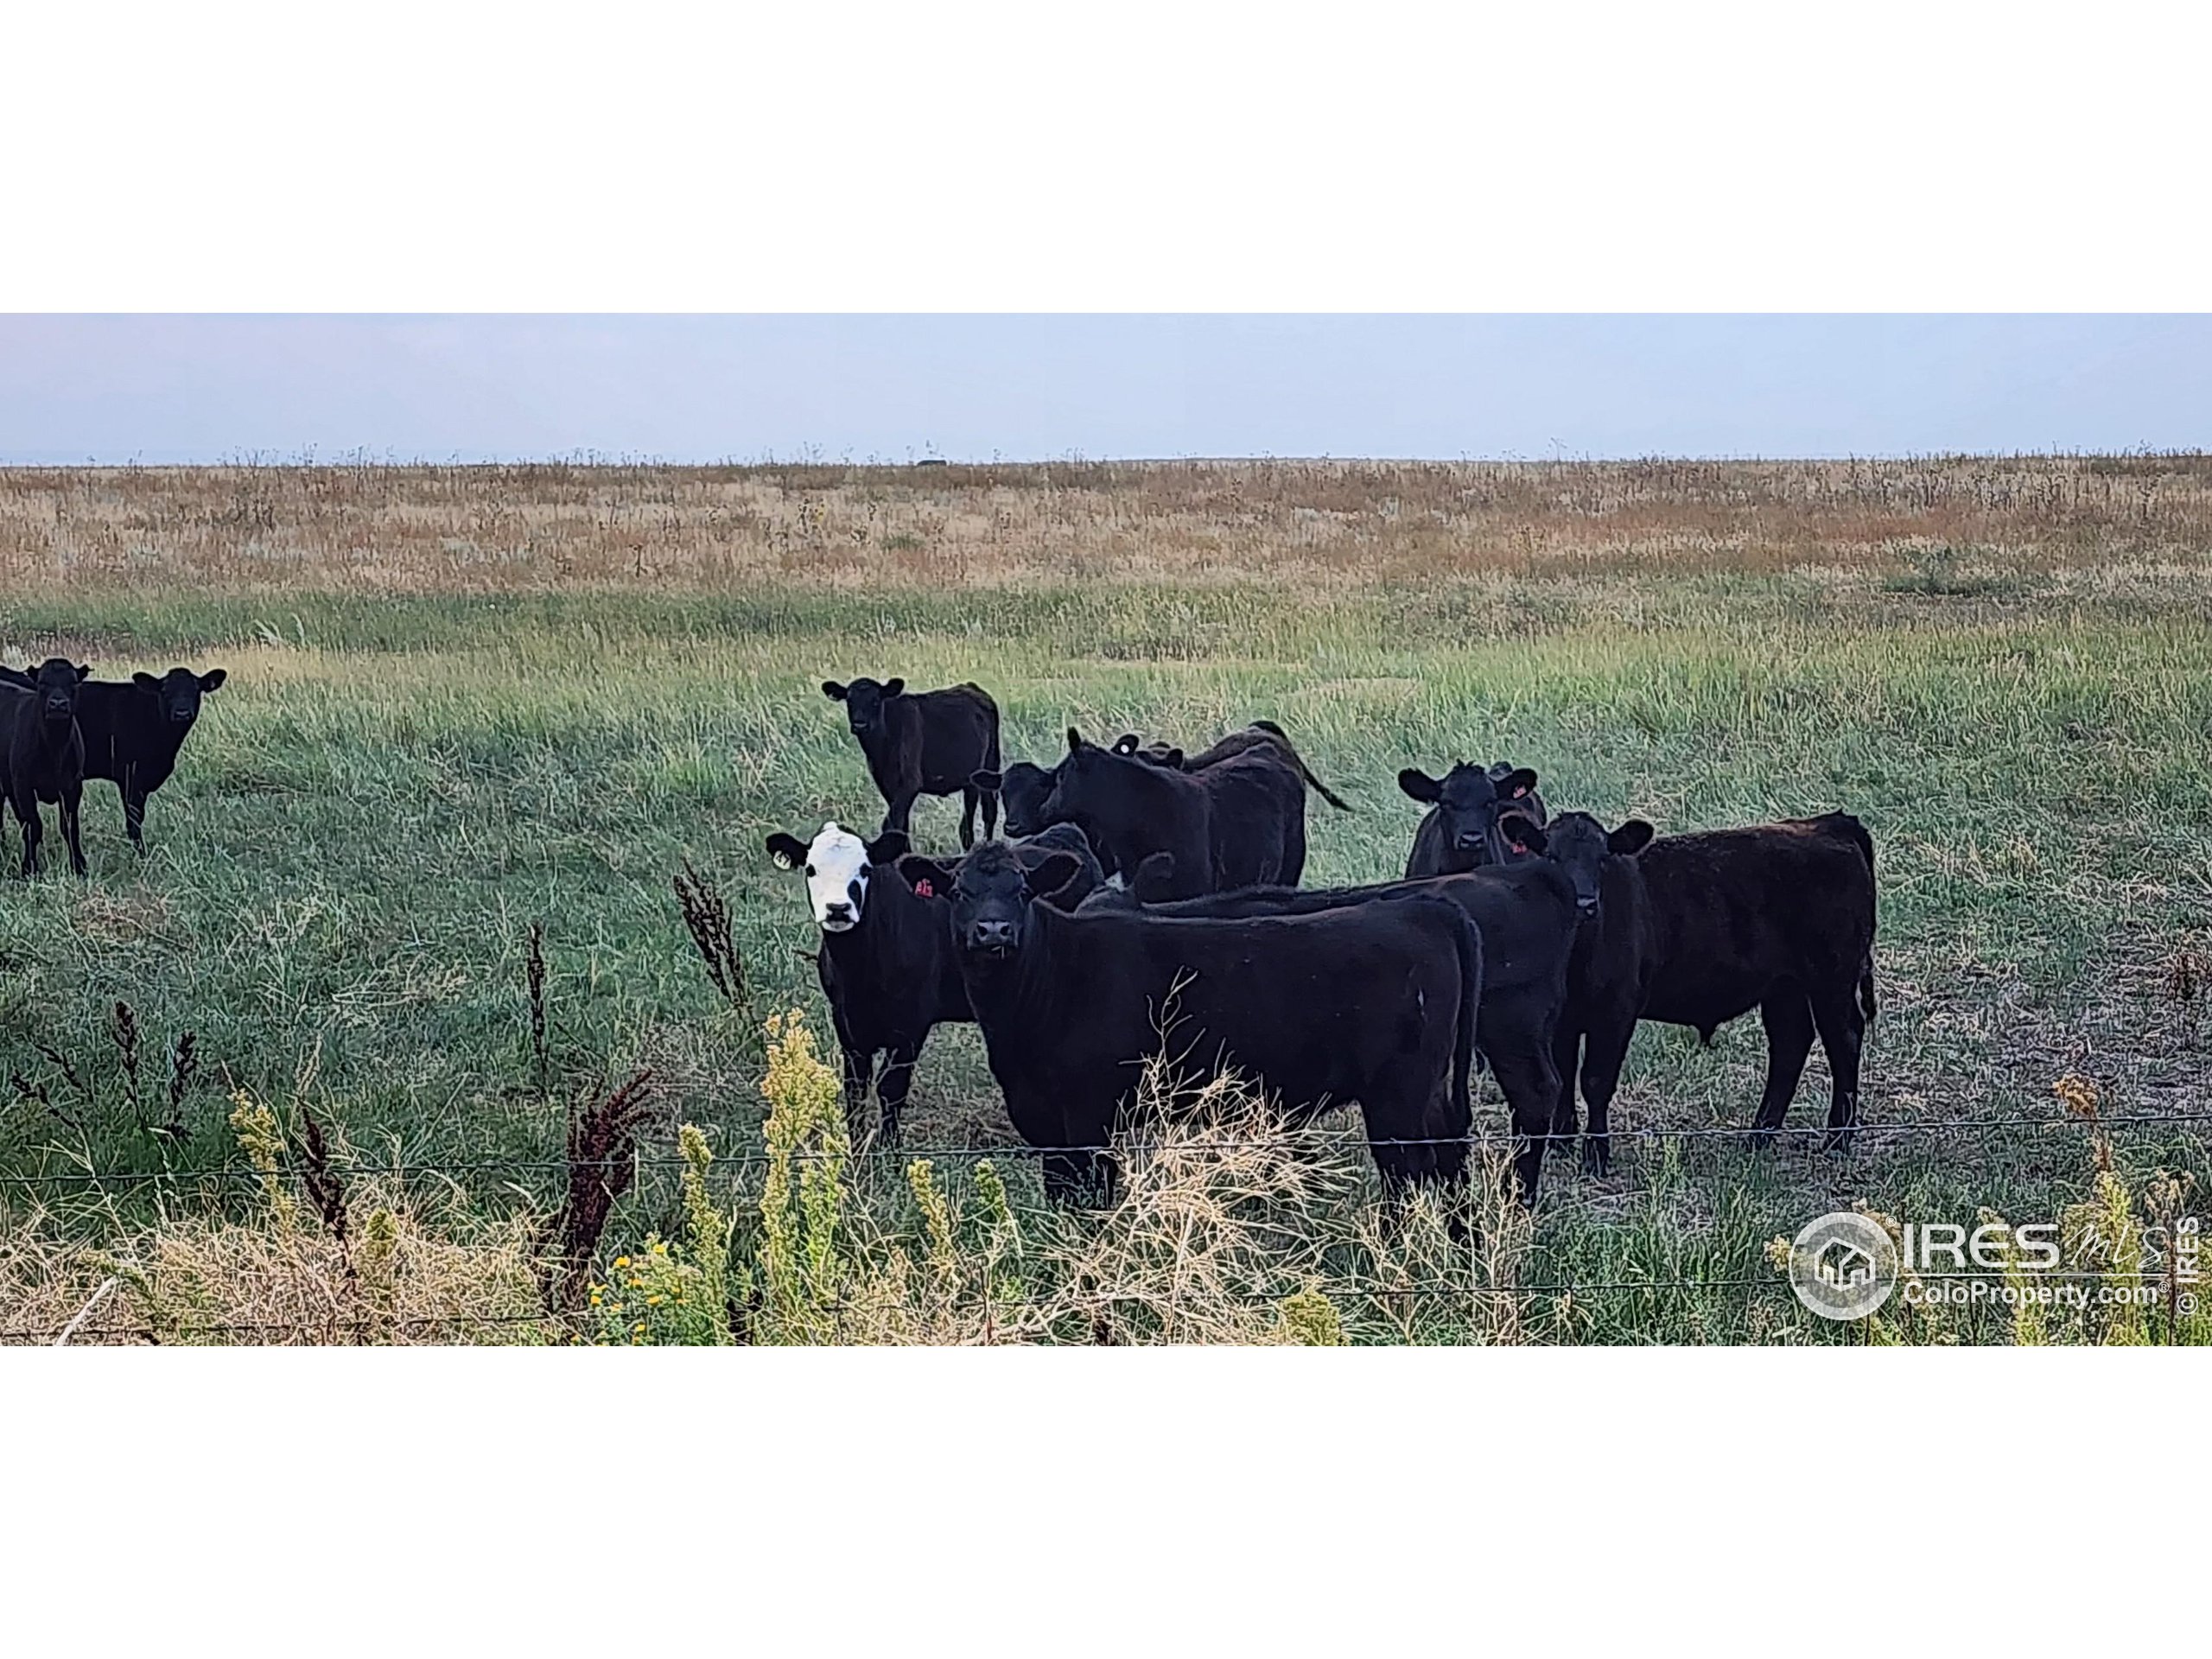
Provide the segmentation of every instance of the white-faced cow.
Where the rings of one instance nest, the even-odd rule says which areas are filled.
[[[888,868],[909,846],[905,833],[888,830],[870,843],[830,821],[808,843],[781,831],[766,838],[766,849],[780,868],[804,871],[810,912],[823,937],[814,960],[841,1050],[848,1120],[856,1142],[864,1136],[866,1098],[873,1084],[880,1104],[880,1133],[887,1143],[896,1144],[918,1055],[935,1024],[972,1020],[952,950],[950,911],[940,893],[912,890]],[[1009,849],[1027,867],[1058,859],[1059,882],[1047,890],[1046,902],[1071,912],[1102,880],[1078,830],[1061,825]],[[875,1057],[887,1056],[878,1075]]]
[[[872,1082],[880,1103],[880,1135],[895,1145],[918,1056],[935,1023],[971,1019],[952,951],[947,911],[941,899],[912,892],[888,867],[909,845],[904,831],[886,830],[871,844],[830,820],[808,843],[781,831],[766,838],[766,849],[779,867],[804,873],[810,912],[823,938],[815,962],[842,1054],[847,1116],[856,1142],[866,1137],[865,1103]],[[878,1054],[887,1055],[880,1078],[874,1074]]]
[[[884,829],[909,831],[913,802],[921,795],[963,795],[960,844],[973,845],[978,805],[982,808],[985,837],[994,834],[998,815],[997,795],[977,788],[972,779],[978,771],[995,771],[1000,764],[999,715],[994,700],[981,687],[968,683],[930,692],[908,693],[901,677],[881,682],[862,677],[848,683],[823,681],[823,696],[845,705],[850,728],[861,745],[871,777],[887,803]]]

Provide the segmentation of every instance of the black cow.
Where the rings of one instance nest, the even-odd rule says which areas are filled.
[[[76,719],[76,701],[89,668],[52,657],[30,673],[31,690],[13,680],[0,685],[0,784],[21,826],[24,842],[20,874],[34,874],[42,830],[38,803],[55,804],[73,872],[81,878],[88,873],[80,842],[79,811],[85,770],[85,748]]]
[[[1484,977],[1476,1039],[1506,1100],[1516,1136],[1516,1179],[1523,1200],[1534,1204],[1559,1086],[1554,1056],[1556,1029],[1565,1012],[1579,917],[1574,888],[1566,872],[1548,861],[1532,858],[1448,876],[1360,887],[1317,889],[1255,888],[1166,903],[1146,904],[1166,882],[1157,855],[1133,877],[1128,892],[1103,889],[1084,902],[1080,915],[1137,909],[1167,918],[1240,918],[1304,914],[1389,901],[1413,894],[1434,894],[1452,900],[1475,922],[1484,944]]]
[[[1056,855],[1029,872],[1004,848],[988,844],[967,855],[956,874],[917,854],[899,861],[905,877],[950,891],[960,969],[1014,1127],[1032,1146],[1045,1147],[1045,1184],[1056,1198],[1111,1185],[1111,1170],[1098,1158],[1147,1058],[1164,1047],[1203,1072],[1224,1065],[1251,1077],[1295,1120],[1336,1104],[1360,1104],[1378,1169],[1393,1191],[1421,1175],[1453,1181],[1464,1176],[1472,1027],[1482,982],[1482,941],[1455,907],[1425,899],[1313,915],[1233,921],[1191,920],[1109,909],[1070,916],[1034,901],[1066,879]]]
[[[973,845],[977,804],[982,804],[985,837],[994,834],[998,817],[998,797],[975,785],[972,775],[1000,766],[999,715],[994,699],[972,682],[935,691],[908,694],[902,678],[880,683],[864,677],[846,684],[825,680],[821,687],[825,696],[846,705],[850,728],[862,749],[872,779],[887,803],[884,829],[910,831],[912,806],[918,796],[962,793],[961,845]]]
[[[1303,781],[1338,810],[1351,811],[1351,807],[1313,775],[1280,726],[1270,721],[1258,720],[1242,730],[1230,733],[1205,749],[1191,754],[1179,747],[1160,743],[1144,744],[1136,734],[1125,734],[1112,746],[1116,753],[1129,754],[1172,769],[1195,772],[1259,747],[1276,747],[1297,770]]]
[[[909,845],[903,831],[887,830],[869,844],[831,821],[809,843],[781,832],[767,837],[766,849],[779,867],[805,871],[811,910],[823,935],[816,968],[841,1051],[847,1116],[855,1142],[865,1139],[864,1108],[872,1081],[878,1091],[882,1141],[895,1145],[918,1056],[935,1023],[972,1020],[953,955],[948,910],[943,900],[918,895],[890,872],[890,864]],[[875,1056],[887,1055],[880,1078],[875,1076]]]
[[[134,846],[143,852],[143,826],[146,800],[172,775],[181,747],[199,716],[202,697],[224,684],[227,671],[219,668],[201,674],[177,666],[161,677],[138,671],[129,683],[87,680],[79,689],[75,715],[85,749],[84,776],[115,782],[121,800],[127,833]],[[0,666],[0,680],[29,688],[32,683],[28,675]]]
[[[1123,871],[1133,871],[1154,853],[1173,853],[1177,898],[1265,882],[1294,887],[1302,874],[1306,854],[1304,781],[1274,746],[1255,747],[1194,773],[1172,770],[1087,742],[1072,727],[1067,733],[1070,748],[1042,810],[1047,822],[1074,822]]]
[[[766,848],[779,867],[806,872],[810,906],[823,942],[814,960],[842,1053],[848,1122],[855,1141],[863,1138],[866,1100],[872,1082],[877,1091],[883,1141],[895,1145],[918,1056],[934,1024],[972,1020],[950,945],[950,911],[942,897],[916,892],[886,871],[910,843],[902,831],[887,831],[868,844],[832,821],[810,843],[780,832],[767,838]],[[1046,901],[1070,911],[1100,882],[1078,830],[1063,825],[1014,849],[1026,865],[1059,856],[1069,861],[1068,873]],[[887,1056],[878,1077],[875,1056]]]
[[[1043,902],[1065,912],[1074,912],[1090,894],[1104,885],[1105,876],[1085,835],[1078,826],[1071,823],[1052,824],[1033,835],[1007,841],[1027,868],[1036,869],[1052,853],[1066,853],[1077,861],[1074,874],[1058,887],[1039,894]],[[938,860],[954,876],[965,857]]]
[[[1650,826],[1634,819],[1609,833],[1585,813],[1568,813],[1545,829],[1508,816],[1506,832],[1567,872],[1580,894],[1592,899],[1554,1061],[1561,1078],[1552,1134],[1570,1141],[1577,1131],[1574,1081],[1578,1046],[1590,1125],[1583,1143],[1584,1166],[1601,1173],[1610,1166],[1609,1104],[1638,1019],[1690,1027],[1707,1042],[1718,1027],[1758,1007],[1768,1037],[1768,1071],[1750,1143],[1763,1147],[1783,1123],[1816,1031],[1833,1072],[1828,1143],[1847,1147],[1857,1119],[1860,1057],[1866,1026],[1877,1010],[1872,969],[1877,900],[1871,836],[1848,813],[1653,839]]]
[[[1003,772],[979,771],[972,779],[978,788],[999,794],[1004,810],[1007,837],[1023,841],[1033,840],[1055,825],[1046,811],[1059,777],[1060,766],[1047,768],[1019,760],[1005,767]],[[1109,848],[1096,834],[1096,827],[1071,818],[1061,821],[1066,825],[1081,830],[1103,878],[1112,878],[1120,868]]]
[[[1431,807],[1417,828],[1405,874],[1408,879],[1465,872],[1489,864],[1510,861],[1511,850],[1497,830],[1498,817],[1506,810],[1520,810],[1540,824],[1546,818],[1535,772],[1501,761],[1486,769],[1462,760],[1440,780],[1413,767],[1399,772],[1400,788],[1408,796]]]

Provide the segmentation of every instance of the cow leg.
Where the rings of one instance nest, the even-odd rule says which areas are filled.
[[[35,874],[37,849],[42,832],[35,797],[27,802],[20,793],[14,798],[12,804],[22,832],[23,848],[19,874],[26,879]]]
[[[135,849],[142,855],[144,851],[143,825],[146,793],[137,786],[136,766],[125,766],[124,779],[118,781],[118,786],[128,836]]]
[[[988,840],[995,837],[1000,809],[1000,797],[996,791],[982,791],[982,806],[984,839]]]
[[[1081,1207],[1108,1207],[1114,1202],[1118,1175],[1112,1155],[1106,1148],[1119,1103],[1117,1098],[1097,1102],[1077,1098],[1063,1101],[1058,1117],[1058,1148],[1044,1154],[1043,1174],[1047,1197],[1063,1204]]]
[[[1492,1046],[1488,1052],[1491,1069],[1507,1100],[1516,1139],[1515,1166],[1517,1191],[1522,1204],[1533,1207],[1537,1195],[1545,1150],[1560,1084],[1548,1046],[1532,1040],[1521,1046]]]
[[[1827,1147],[1847,1152],[1857,1120],[1860,1063],[1866,1020],[1855,998],[1855,984],[1847,983],[1812,999],[1811,1012],[1832,1072],[1832,1100],[1828,1120]]]
[[[864,1139],[867,1128],[866,1105],[874,1075],[874,1052],[842,1045],[844,1103],[849,1139],[856,1146]]]
[[[81,849],[79,818],[81,802],[81,786],[63,791],[58,808],[58,814],[73,873],[81,879],[88,875],[88,870]]]
[[[894,1148],[899,1142],[901,1119],[921,1046],[919,1042],[892,1048],[876,1084],[880,1108],[880,1135],[883,1146]]]
[[[1749,1144],[1754,1150],[1769,1147],[1784,1122],[1814,1039],[1814,1024],[1808,1002],[1802,991],[1793,986],[1779,987],[1761,1006],[1761,1018],[1768,1039],[1769,1059],[1767,1077]]]
[[[1619,1029],[1594,1028],[1586,1034],[1580,1071],[1581,1090],[1589,1112],[1582,1151],[1582,1166],[1586,1173],[1600,1176],[1610,1173],[1610,1106],[1635,1028],[1633,1020],[1622,1022]]]
[[[963,850],[973,847],[975,823],[982,791],[972,786],[967,786],[963,789],[963,812],[959,828],[960,843]]]
[[[1554,1066],[1559,1076],[1559,1088],[1549,1125],[1552,1151],[1570,1152],[1580,1128],[1575,1092],[1575,1079],[1583,1044],[1581,1030],[1563,1020],[1554,1036],[1552,1052]]]
[[[919,791],[902,791],[898,797],[887,799],[887,810],[881,828],[885,830],[894,830],[911,835],[911,811]]]
[[[1052,1203],[1072,1208],[1109,1206],[1112,1204],[1116,1179],[1112,1156],[1103,1148],[1070,1147],[1046,1152],[1041,1160],[1041,1173],[1046,1198]]]
[[[1362,1113],[1373,1158],[1381,1179],[1386,1206],[1395,1209],[1411,1186],[1431,1166],[1430,1148],[1421,1143],[1428,1135],[1427,1114],[1417,1109],[1424,1097],[1417,1091],[1412,1096],[1413,1111],[1396,1090],[1373,1090],[1362,1101]]]

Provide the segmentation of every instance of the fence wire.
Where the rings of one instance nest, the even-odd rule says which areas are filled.
[[[2082,1131],[2212,1122],[2212,1110],[2132,1115],[2101,1115],[2093,1120],[2063,1115],[1859,1122],[1841,1132],[1819,1123],[1763,1129],[1751,1126],[1613,1128],[1608,1136],[1615,1142],[1808,1138],[1823,1139],[1847,1132],[1855,1141],[1876,1142],[1891,1136],[1967,1131],[2025,1132],[2069,1128]],[[791,1162],[832,1157],[852,1162],[1036,1158],[1054,1154],[1136,1154],[1186,1147],[1188,1142],[1121,1139],[1106,1147],[1034,1145],[1021,1141],[937,1146],[861,1145],[839,1152],[796,1147],[785,1155]],[[77,1171],[0,1174],[0,1188],[125,1185],[161,1182],[260,1181],[264,1173],[251,1165],[221,1165],[161,1170],[103,1172]],[[328,1167],[341,1176],[563,1173],[571,1168],[566,1159],[500,1158],[378,1163],[332,1160]],[[1513,1132],[1485,1129],[1461,1137],[1375,1139],[1346,1131],[1346,1146],[1408,1147],[1461,1147],[1513,1151],[1523,1143]],[[775,1160],[772,1154],[749,1150],[713,1154],[716,1168],[765,1167]],[[674,1154],[641,1154],[620,1162],[640,1172],[680,1170],[684,1161]],[[1580,1137],[1563,1135],[1532,1138],[1567,1146],[1578,1144]]]
[[[156,1344],[223,1341],[269,1342],[308,1336],[327,1343],[371,1340],[404,1332],[448,1331],[461,1342],[471,1330],[539,1327],[551,1344],[583,1340],[587,1314],[552,1310],[382,1316],[340,1312],[290,1320],[86,1321],[91,1304],[65,1325],[0,1327],[0,1345],[125,1340]],[[1418,1286],[1334,1281],[1330,1290],[1356,1302],[1459,1301],[1475,1297],[1583,1297],[1604,1294],[1672,1295],[1719,1291],[1770,1295],[1792,1290],[1785,1274],[1478,1283],[1445,1278]],[[1853,1125],[1852,1135],[1873,1144],[1890,1137],[1965,1132],[2029,1133],[2172,1128],[2212,1122],[2212,1109],[2085,1116],[2064,1114],[1904,1120]],[[1140,1154],[1156,1150],[1192,1151],[1192,1141],[1122,1139],[1108,1147],[1033,1146],[1016,1141],[908,1147],[863,1146],[840,1154],[819,1148],[792,1148],[789,1161],[840,1155],[853,1164],[1039,1158],[1055,1154]],[[81,1170],[0,1175],[0,1190],[123,1187],[153,1183],[265,1182],[270,1173],[250,1164],[169,1170],[99,1172]],[[326,1167],[343,1178],[572,1173],[565,1158],[493,1158],[379,1163],[332,1159]],[[1610,1131],[1617,1141],[1737,1141],[1748,1137],[1823,1139],[1834,1133],[1818,1122],[1770,1131],[1751,1126],[1621,1127]],[[1009,1315],[1052,1308],[1066,1314],[1154,1303],[1149,1293],[1064,1289],[1049,1300],[988,1295],[990,1309]],[[1349,1128],[1340,1133],[1345,1151],[1365,1146],[1516,1149],[1523,1142],[1510,1130],[1484,1129],[1459,1138],[1432,1137],[1371,1141]],[[639,1153],[607,1166],[671,1173],[686,1166],[680,1156]],[[776,1161],[766,1150],[715,1154],[716,1172],[761,1168]],[[1249,1303],[1275,1302],[1305,1287],[1303,1281],[1237,1294]],[[2133,1274],[2139,1283],[2164,1283],[2159,1270]],[[1577,1136],[1537,1137],[1572,1146]],[[2112,1276],[2061,1273],[2050,1279]]]

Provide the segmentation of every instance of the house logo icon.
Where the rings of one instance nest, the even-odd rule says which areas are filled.
[[[1898,1268],[1897,1250],[1886,1230],[1871,1217],[1851,1212],[1832,1212],[1807,1225],[1794,1240],[1790,1253],[1789,1275],[1798,1299],[1811,1311],[1828,1319],[1847,1320],[1865,1317],[1880,1308],[1894,1291]]]

